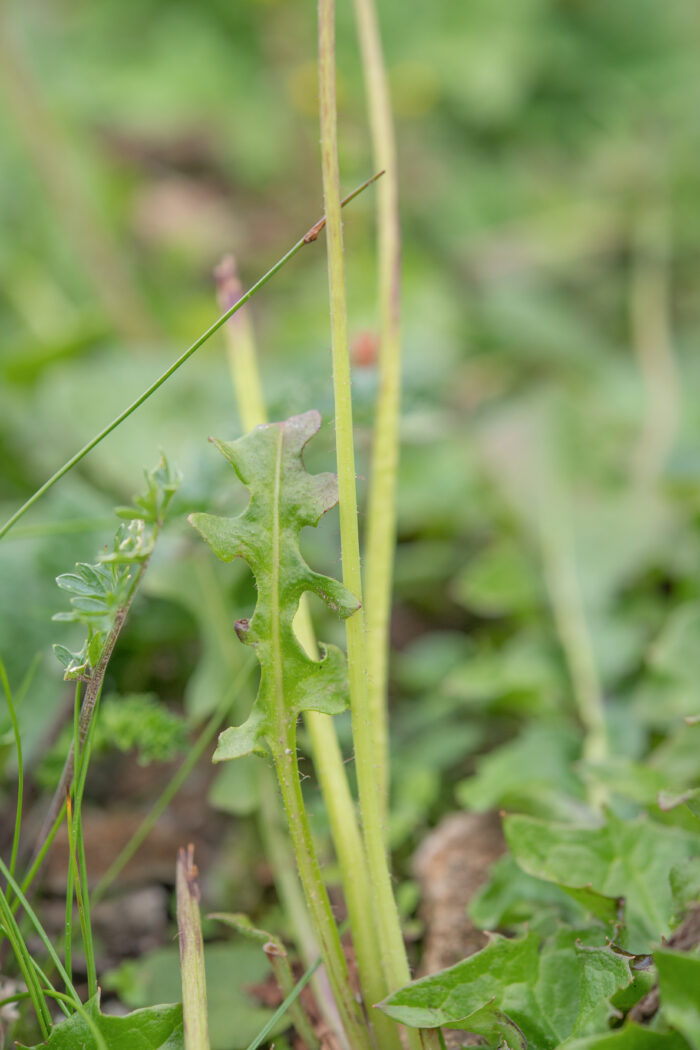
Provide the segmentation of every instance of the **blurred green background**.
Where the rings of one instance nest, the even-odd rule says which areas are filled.
[[[392,689],[396,764],[393,842],[408,847],[446,808],[488,809],[518,797],[521,809],[567,815],[582,809],[590,782],[605,783],[625,813],[654,798],[659,785],[682,790],[700,777],[695,736],[683,718],[699,712],[697,629],[700,622],[700,208],[700,7],[691,0],[438,0],[424,5],[378,0],[399,138],[402,225],[405,384]],[[245,286],[262,274],[321,213],[313,4],[290,0],[22,1],[4,5],[0,57],[0,506],[4,519],[67,457],[123,408],[217,316],[211,271],[224,252],[234,251]],[[179,509],[231,507],[241,497],[205,438],[231,438],[240,433],[220,333],[156,395],[70,474],[0,545],[0,644],[13,685],[41,661],[20,714],[30,754],[63,693],[51,641],[70,643],[67,629],[49,620],[63,603],[52,579],[78,560],[89,561],[111,531],[110,507],[129,498],[162,448],[185,474]],[[242,659],[220,628],[251,608],[255,598],[243,567],[220,569],[180,523],[165,541],[114,663],[110,689],[157,693],[195,723],[215,706],[222,683]],[[322,239],[296,257],[252,303],[266,394],[275,419],[315,406],[332,420],[325,255]],[[366,471],[376,376],[365,354],[376,328],[373,190],[344,212],[360,478]],[[350,3],[338,0],[338,35],[342,181],[346,192],[372,174],[362,79]],[[611,747],[605,763],[582,760],[581,698],[588,688],[605,697]],[[339,572],[336,526],[330,519],[311,540],[316,568]],[[334,442],[327,425],[309,461],[328,467]],[[329,620],[321,635],[337,639],[340,627]],[[12,774],[11,742],[5,737],[6,774]]]

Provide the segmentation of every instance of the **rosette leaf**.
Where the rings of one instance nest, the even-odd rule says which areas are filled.
[[[336,646],[321,646],[322,660],[312,660],[299,644],[292,626],[301,596],[308,591],[318,594],[339,616],[348,617],[359,608],[359,602],[339,581],[313,571],[302,557],[298,539],[303,526],[316,526],[321,517],[338,502],[337,481],[332,473],[308,474],[301,458],[306,443],[320,430],[320,413],[311,411],[279,423],[261,425],[235,442],[213,441],[251,493],[250,503],[242,514],[230,519],[199,512],[188,519],[223,561],[244,558],[255,576],[258,598],[252,619],[237,621],[237,636],[255,649],[261,668],[260,687],[249,718],[242,726],[229,728],[222,734],[213,760],[220,761],[275,748],[303,709],[335,714],[347,708],[346,658]]]

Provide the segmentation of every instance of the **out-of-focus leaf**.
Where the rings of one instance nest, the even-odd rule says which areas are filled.
[[[678,925],[690,905],[700,901],[700,857],[694,857],[680,862],[672,867],[670,874],[670,879],[673,901],[673,925]]]
[[[471,899],[468,906],[468,912],[473,921],[482,929],[491,930],[507,929],[531,920],[544,911],[554,909],[564,920],[572,922],[583,913],[570,896],[557,885],[529,875],[518,866],[510,854],[506,854],[490,867],[488,881]]]
[[[658,801],[661,809],[667,811],[676,808],[677,806],[685,804],[695,817],[700,818],[700,788],[693,788],[679,795],[674,795],[669,792],[663,791],[659,793]]]
[[[216,809],[238,816],[247,816],[256,811],[259,804],[258,780],[260,771],[258,760],[253,757],[248,757],[224,765],[217,770],[206,800]]]
[[[86,1008],[105,1041],[109,1050],[184,1050],[184,1039],[181,1004],[153,1006],[137,1010],[124,1017],[109,1016],[101,1014],[95,1003],[90,1003]],[[88,1023],[78,1013],[53,1027],[48,1041],[35,1046],[32,1050],[79,1050],[96,1050],[98,1045]]]
[[[556,659],[553,646],[540,632],[523,630],[497,647],[484,644],[451,670],[445,678],[443,689],[449,695],[473,705],[525,713],[547,714],[560,708],[560,697],[564,687],[561,671]]]
[[[567,1039],[601,1030],[613,1012],[609,998],[632,982],[628,959],[591,937],[590,931],[562,930],[551,942],[544,944],[534,932],[519,940],[504,940],[496,935],[485,949],[451,968],[412,983],[387,998],[380,1006],[395,1020],[413,1027],[455,1027],[492,1037],[502,1037],[508,1023],[523,1037],[520,1045],[536,1050],[557,1050]]]
[[[657,968],[663,1015],[667,1022],[685,1037],[693,1050],[700,1050],[700,997],[697,992],[700,987],[700,958],[687,953],[667,950],[654,952],[654,960]]]
[[[478,614],[485,616],[497,616],[531,611],[540,598],[540,588],[536,572],[521,547],[511,540],[494,544],[483,551],[465,567],[452,584],[452,592],[455,599]]]
[[[678,829],[657,824],[646,818],[625,823],[610,812],[604,825],[593,827],[558,824],[526,816],[515,815],[504,818],[504,831],[510,848],[518,864],[531,875],[552,881],[563,887],[592,890],[607,897],[625,899],[626,947],[633,952],[645,953],[651,944],[669,935],[673,906],[669,876],[672,867],[700,850],[700,837]]]
[[[642,804],[650,805],[654,803],[660,791],[668,786],[668,779],[663,773],[647,765],[619,755],[615,755],[605,760],[593,763],[589,762],[580,762],[577,767],[586,782],[602,786],[608,791]]]
[[[572,771],[572,766],[579,754],[580,742],[575,734],[566,728],[532,723],[525,729],[520,737],[500,747],[477,761],[475,775],[457,785],[457,797],[461,804],[477,811],[512,806],[522,810],[555,812],[562,816],[573,814],[577,804],[581,809],[583,792],[581,783]]]
[[[243,941],[236,943],[205,944],[205,961],[210,1037],[213,1050],[243,1050],[271,1016],[271,1011],[258,1005],[245,991],[250,985],[264,981],[270,972],[269,963],[258,945]],[[156,950],[135,961],[129,961],[108,975],[107,985],[117,989],[122,1000],[132,1007],[141,1006],[154,1001],[181,996],[181,986],[179,954],[176,946]],[[277,1031],[282,1030],[287,1024],[282,1022]]]
[[[566,1050],[689,1050],[688,1042],[677,1032],[660,1032],[631,1022],[616,1030],[606,1034],[593,1036],[568,1043]]]

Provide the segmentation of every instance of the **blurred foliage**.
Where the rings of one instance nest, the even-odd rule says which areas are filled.
[[[378,0],[399,133],[404,254],[404,403],[392,688],[395,770],[392,842],[406,852],[448,808],[509,807],[531,822],[554,816],[561,823],[591,819],[591,795],[603,791],[613,820],[638,820],[664,841],[698,834],[689,806],[657,807],[659,791],[692,799],[700,781],[696,726],[685,721],[699,714],[697,633],[700,605],[700,300],[699,7],[690,0],[441,0],[414,6]],[[0,61],[0,224],[0,509],[5,515],[148,384],[216,315],[211,272],[223,251],[234,250],[245,284],[260,275],[320,214],[314,8],[297,0],[170,2],[12,1],[3,9]],[[51,649],[56,574],[85,559],[109,536],[109,509],[135,488],[142,468],[162,447],[185,475],[172,518],[109,672],[109,690],[158,694],[196,723],[209,714],[244,663],[231,626],[255,607],[255,589],[244,566],[224,576],[181,522],[191,510],[233,515],[244,508],[204,443],[211,432],[232,440],[240,435],[220,339],[216,339],[81,464],[0,545],[0,643],[14,689],[39,658],[18,716],[30,755],[65,693]],[[309,471],[330,469],[333,448],[324,254],[312,245],[252,303],[271,418],[319,408],[326,422],[308,457]],[[541,871],[525,871],[503,861],[472,908],[479,923],[513,930],[526,921],[581,921],[587,909]],[[343,184],[348,190],[371,173],[364,99],[350,3],[338,5]],[[353,202],[344,215],[352,340],[358,345],[376,328],[372,191]],[[580,704],[582,652],[605,705],[609,755],[587,755]],[[364,488],[376,374],[365,361],[353,375],[361,494]],[[243,816],[258,805],[253,779],[240,771],[211,790],[216,806]],[[338,575],[336,521],[330,514],[313,538],[313,565]],[[12,777],[5,712],[0,707],[3,777]],[[338,640],[337,626],[315,605],[321,637]],[[241,693],[234,721],[245,718],[255,691],[253,681]],[[668,1009],[681,1015],[684,972]]]

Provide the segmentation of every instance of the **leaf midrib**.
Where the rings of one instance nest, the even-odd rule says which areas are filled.
[[[284,700],[280,622],[280,601],[279,590],[280,568],[280,518],[282,459],[284,437],[283,428],[278,426],[278,432],[272,505],[272,559],[271,572],[272,584],[271,607],[271,627],[274,665],[275,697],[277,712],[277,726],[286,728],[286,714]]]

